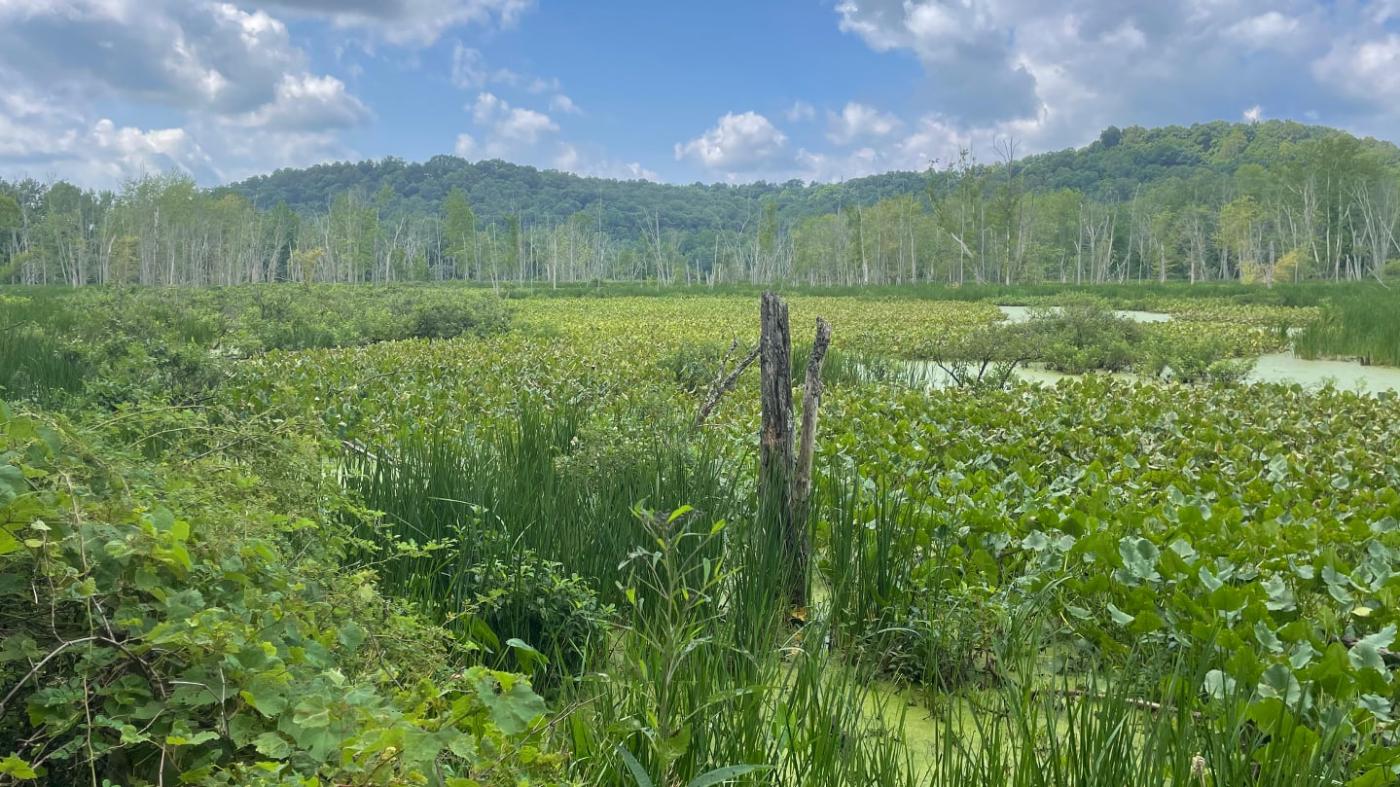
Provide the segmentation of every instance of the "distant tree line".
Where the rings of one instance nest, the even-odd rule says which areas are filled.
[[[1276,121],[1259,124],[1212,123],[1188,127],[1109,129],[1086,148],[1021,158],[1014,140],[1001,140],[984,163],[967,151],[953,162],[934,162],[926,173],[892,173],[834,184],[669,185],[584,178],[493,161],[472,164],[447,156],[414,165],[395,160],[285,170],[228,187],[205,190],[183,175],[156,175],[132,181],[117,192],[85,190],[66,182],[0,181],[0,282],[78,286],[91,284],[218,285],[275,281],[383,282],[444,280],[565,282],[619,280],[682,284],[789,282],[850,285],[928,282],[1059,282],[1356,280],[1400,274],[1400,151],[1393,145],[1318,127]]]

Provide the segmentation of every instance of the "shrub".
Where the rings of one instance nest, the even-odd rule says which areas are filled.
[[[1119,317],[1103,302],[1095,299],[1078,298],[1067,300],[1061,307],[1033,309],[1029,325],[1033,335],[1042,345],[1042,357],[1048,367],[1058,371],[1077,374],[1092,371],[1118,372],[1128,369],[1139,356],[1144,334],[1142,328],[1131,320]]]
[[[469,629],[492,653],[497,667],[514,667],[532,675],[543,684],[554,685],[563,677],[580,673],[591,655],[603,643],[608,615],[594,591],[579,575],[566,571],[561,563],[544,559],[527,549],[505,558],[491,558],[471,566],[459,578],[468,601]],[[542,654],[547,663],[534,654]]]
[[[162,507],[162,499],[191,484],[190,478],[165,481],[109,452],[84,444],[46,421],[11,414],[0,405],[0,603],[7,612],[0,645],[0,774],[56,784],[262,784],[349,783],[370,785],[440,783],[459,777],[491,786],[557,779],[563,760],[539,750],[536,741],[545,706],[522,676],[477,667],[438,681],[422,665],[450,660],[444,633],[382,600],[368,572],[349,574],[305,556],[288,560],[274,535],[244,523],[241,538],[205,540],[205,517],[183,517]],[[316,529],[314,522],[298,521],[291,529]]]
[[[1233,359],[1228,357],[1230,346],[1225,339],[1208,333],[1194,338],[1178,335],[1157,337],[1148,344],[1140,371],[1150,375],[1185,383],[1215,382],[1232,383],[1243,381],[1255,367],[1255,359]]]
[[[1007,384],[1018,366],[1039,359],[1044,351],[1029,325],[999,323],[989,326],[981,327],[941,340],[932,351],[935,363],[955,385],[973,388],[1002,388]]]
[[[511,312],[500,298],[478,298],[463,302],[457,301],[431,304],[417,308],[410,322],[409,335],[414,338],[445,339],[466,335],[486,336],[506,332],[511,326]]]

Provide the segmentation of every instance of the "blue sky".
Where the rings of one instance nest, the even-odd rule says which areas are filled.
[[[707,0],[153,0],[0,0],[0,177],[68,178],[86,186],[111,187],[142,173],[178,169],[212,185],[291,165],[390,156],[419,161],[441,153],[495,158],[592,175],[672,181],[835,180],[950,161],[964,148],[990,159],[999,140],[1014,139],[1021,154],[1087,144],[1104,126],[1277,118],[1323,123],[1382,138],[1400,136],[1400,0]]]

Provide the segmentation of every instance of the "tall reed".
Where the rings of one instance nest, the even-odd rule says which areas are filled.
[[[1400,294],[1393,291],[1367,290],[1338,295],[1324,305],[1321,318],[1308,326],[1296,337],[1295,348],[1299,355],[1306,358],[1335,357],[1357,357],[1365,364],[1400,366]]]

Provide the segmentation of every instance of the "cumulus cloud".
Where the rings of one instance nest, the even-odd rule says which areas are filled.
[[[1390,104],[1400,98],[1400,35],[1391,34],[1367,40],[1340,40],[1314,64],[1314,73],[1318,79],[1345,94],[1362,101],[1379,100]]]
[[[859,139],[888,137],[902,126],[901,120],[891,114],[882,112],[870,106],[855,102],[848,102],[839,114],[830,113],[828,138],[835,144],[845,145]]]
[[[227,3],[167,0],[61,0],[51,3],[0,3],[0,64],[74,101],[116,95],[183,108],[227,112],[249,111],[273,99],[284,74],[305,69],[305,55],[291,43],[285,24],[261,11],[247,12]]]
[[[49,110],[33,103],[31,97],[12,93],[0,100],[0,166],[38,178],[62,178],[82,183],[113,187],[141,175],[175,170],[206,180],[223,178],[212,160],[192,136],[181,128],[145,129],[118,125],[106,117],[89,124],[79,116],[63,110]]]
[[[716,125],[695,139],[673,146],[676,160],[692,159],[710,170],[735,175],[743,173],[762,171],[780,163],[780,158],[787,146],[787,136],[762,115],[752,111],[740,114],[728,113],[719,119]]]
[[[370,111],[337,77],[311,72],[305,52],[292,42],[287,26],[264,10],[208,0],[0,0],[0,78],[8,97],[0,107],[0,135],[11,142],[0,146],[0,172],[82,178],[87,185],[112,186],[140,171],[183,170],[209,184],[281,166],[310,164],[347,153],[336,133],[370,120]],[[113,103],[153,105],[182,120],[153,129],[112,116]],[[34,107],[64,107],[63,111],[37,111]]]
[[[858,35],[877,51],[911,49],[936,77],[929,85],[933,101],[943,106],[945,112],[970,121],[1033,115],[1038,110],[1034,77],[1016,54],[1014,39],[1007,34],[996,2],[977,1],[916,3],[899,0],[843,0],[837,5],[841,30]]]
[[[253,111],[234,119],[234,123],[245,126],[296,131],[321,131],[352,127],[360,124],[370,117],[370,111],[359,99],[348,93],[343,82],[332,76],[292,75],[284,75],[272,101]]]
[[[513,26],[534,4],[534,0],[263,0],[260,4],[310,16],[328,19],[337,27],[363,30],[397,45],[427,46],[433,44],[449,29],[471,25]]]
[[[1185,123],[1238,116],[1240,106],[1267,105],[1275,116],[1321,116],[1354,128],[1391,122],[1400,85],[1392,60],[1400,46],[1392,33],[1374,28],[1395,18],[1396,3],[1323,3],[1310,0],[1170,0],[1127,4],[1114,0],[1068,0],[1049,4],[1035,0],[840,0],[835,7],[838,27],[879,52],[902,51],[913,54],[923,65],[926,79],[914,98],[938,122],[975,137],[988,130],[1022,139],[1028,150],[1046,150],[1088,143],[1106,125]]]
[[[543,139],[559,131],[559,125],[548,115],[538,111],[513,105],[493,93],[484,91],[479,94],[469,108],[473,122],[485,135],[484,142],[478,143],[475,137],[465,134],[458,137],[458,155],[469,158],[475,157],[498,158],[522,157],[533,159],[538,152],[537,147]]]

